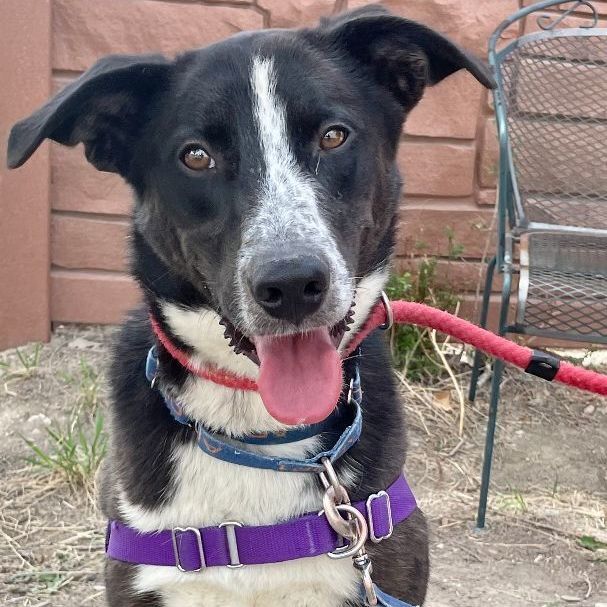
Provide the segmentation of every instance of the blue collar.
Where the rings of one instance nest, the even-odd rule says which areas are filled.
[[[325,420],[319,423],[295,428],[291,430],[263,435],[247,435],[233,439],[211,431],[184,415],[182,404],[159,390],[169,411],[175,420],[196,430],[198,445],[205,453],[223,461],[251,467],[282,471],[305,472],[320,472],[324,469],[321,462],[321,458],[328,458],[333,464],[358,441],[362,428],[362,416],[361,407],[362,395],[358,365],[356,364],[350,386],[347,403],[339,407]],[[292,443],[322,435],[336,439],[332,448],[323,450],[312,457],[301,460],[267,456],[255,451],[244,449],[241,445],[276,445]],[[146,376],[152,387],[156,387],[156,380],[158,369],[158,359],[157,350],[154,345],[148,352],[146,363]]]

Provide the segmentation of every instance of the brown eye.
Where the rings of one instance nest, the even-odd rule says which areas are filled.
[[[320,141],[320,147],[324,150],[332,150],[342,145],[346,140],[348,136],[348,132],[343,128],[334,126],[329,128],[323,135]]]
[[[203,147],[197,144],[191,144],[184,149],[180,157],[182,162],[190,169],[194,171],[202,171],[216,167],[215,166],[215,161],[206,151]]]

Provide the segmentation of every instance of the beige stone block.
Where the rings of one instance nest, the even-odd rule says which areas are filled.
[[[432,87],[427,88],[423,98],[419,104],[409,115],[405,128],[406,134],[421,136],[475,139],[478,116],[480,109],[483,87],[469,74],[460,72]]]
[[[494,188],[497,184],[497,180],[499,172],[499,146],[495,118],[490,117],[485,122],[483,137],[483,146],[481,156],[479,175],[480,179],[480,185],[485,188]]]
[[[334,0],[258,0],[258,6],[270,12],[270,23],[271,27],[284,27],[288,28],[295,27],[311,26],[316,25],[321,17],[330,15],[334,13],[338,3]]]
[[[126,215],[130,213],[133,197],[130,189],[118,174],[98,171],[86,161],[82,147],[69,148],[54,144],[51,148],[51,200],[52,208],[56,210],[118,215]]]
[[[477,201],[479,205],[488,206],[492,206],[496,204],[497,198],[497,189],[480,189],[477,196]]]
[[[453,41],[483,57],[486,57],[487,42],[491,33],[499,23],[519,8],[517,0],[383,0],[380,4],[384,5],[395,13],[403,17],[424,23],[452,39]],[[350,0],[348,4],[349,8],[355,8],[372,3],[365,0]]]
[[[442,197],[463,197],[471,195],[474,189],[474,175],[475,153],[474,144],[465,145],[436,142],[425,142],[405,141],[401,145],[398,155],[398,163],[404,177],[405,193],[412,195],[424,195]]]
[[[85,70],[101,57],[113,53],[135,53],[158,52],[171,56],[188,49],[202,47],[240,31],[263,27],[263,16],[251,7],[174,3],[149,0],[55,0],[53,4],[53,68],[63,70]]]
[[[126,272],[128,268],[127,257],[127,241],[130,230],[128,219],[100,219],[96,217],[62,215],[54,213],[51,218],[51,260],[54,267],[66,269],[106,270]]]
[[[439,204],[435,202],[429,207],[419,207],[420,201],[415,201],[416,206],[405,204],[400,214],[399,237],[396,251],[399,256],[430,255],[449,257],[456,246],[462,257],[479,259],[483,255],[488,239],[490,243],[488,250],[492,250],[494,235],[491,225],[493,213],[493,209],[481,209],[470,206],[465,207],[448,201]]]

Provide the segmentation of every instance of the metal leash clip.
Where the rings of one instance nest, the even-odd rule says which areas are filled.
[[[378,600],[371,577],[372,569],[372,564],[365,548],[368,537],[368,526],[365,516],[351,504],[346,488],[341,484],[329,459],[324,457],[321,461],[325,470],[319,474],[325,489],[325,493],[323,497],[323,510],[329,524],[336,533],[349,542],[345,545],[327,554],[332,559],[352,558],[354,567],[360,571],[365,592],[367,604],[371,607],[378,605]]]

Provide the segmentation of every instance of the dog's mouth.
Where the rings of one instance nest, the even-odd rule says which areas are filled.
[[[221,323],[225,328],[224,335],[236,353],[245,355],[260,366],[258,382],[260,396],[269,414],[278,421],[290,425],[317,423],[327,418],[334,409],[341,393],[343,384],[342,371],[342,361],[338,348],[353,319],[353,305],[346,316],[332,327],[321,327],[304,332],[282,335],[247,336],[236,328],[227,318],[223,317]]]

